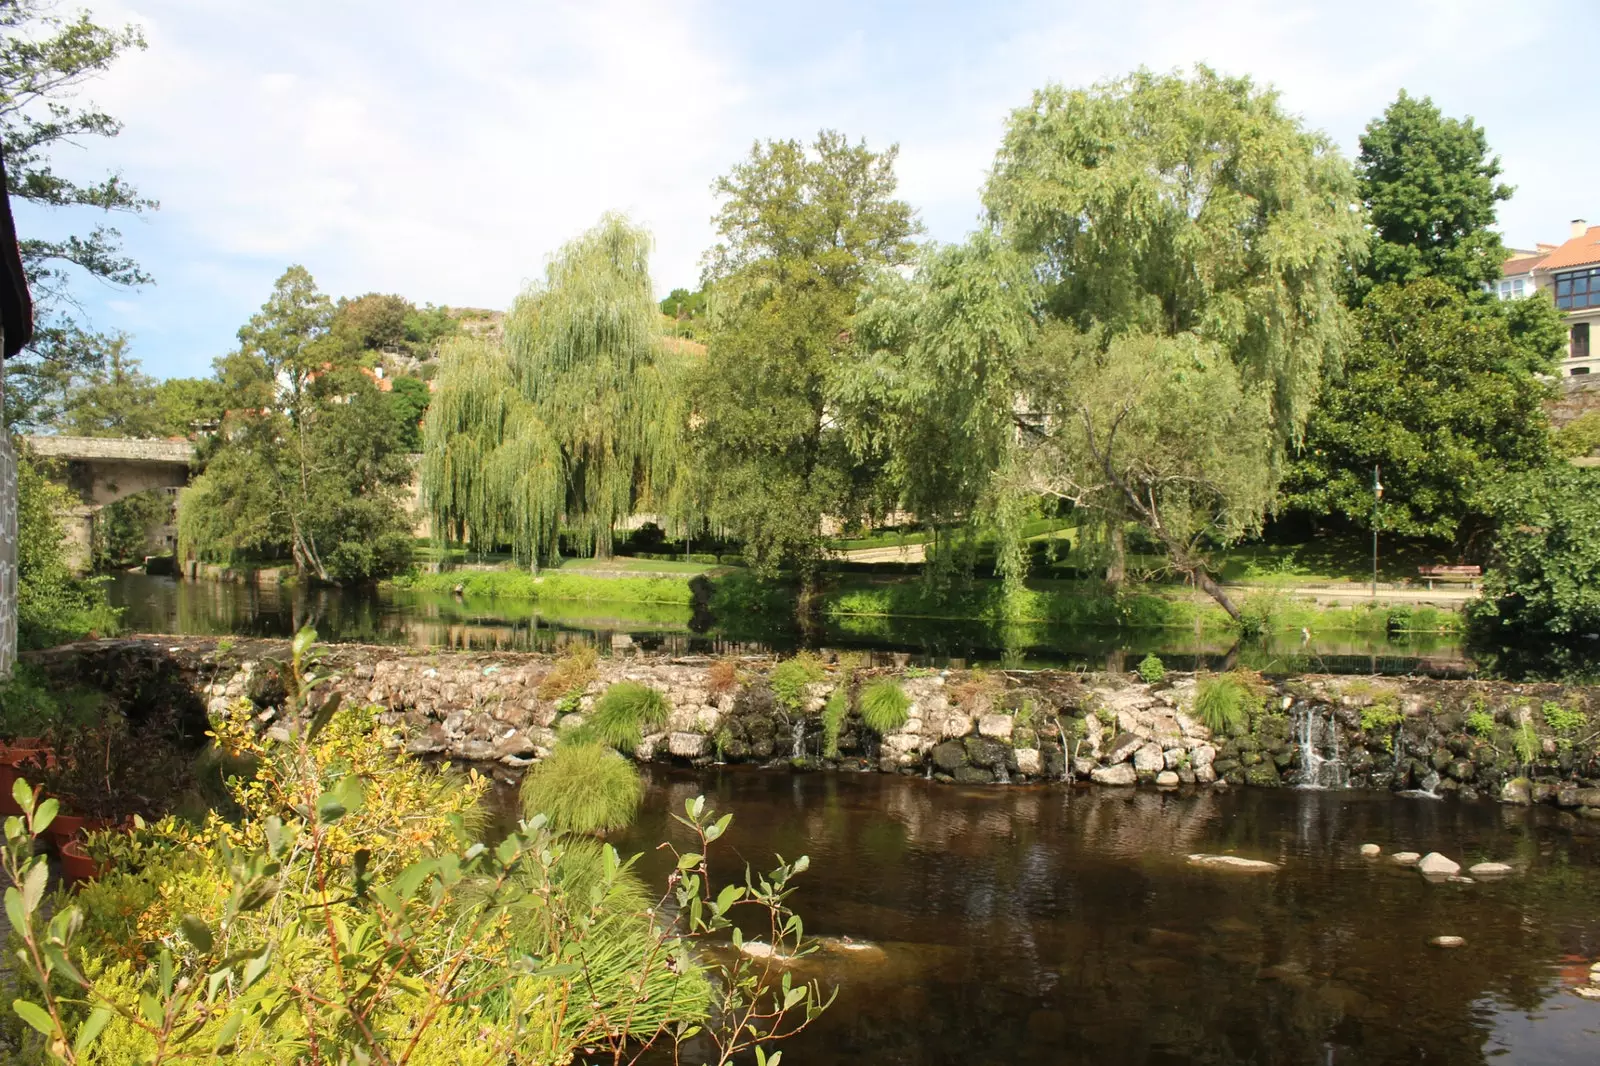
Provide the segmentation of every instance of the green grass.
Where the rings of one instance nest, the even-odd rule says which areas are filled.
[[[667,558],[641,558],[617,556],[610,559],[568,559],[561,562],[559,572],[563,573],[591,571],[605,573],[620,573],[637,572],[649,574],[700,574],[717,568],[717,564],[713,562],[676,560]]]
[[[790,711],[798,711],[802,706],[806,686],[823,678],[825,672],[816,657],[806,653],[802,653],[781,663],[770,673],[769,682],[775,700]]]
[[[646,728],[664,725],[670,710],[666,697],[658,690],[638,682],[619,682],[611,685],[597,701],[581,727],[571,733],[567,742],[573,744],[601,743],[630,754],[638,745]]]
[[[860,697],[860,708],[863,720],[868,727],[881,736],[900,728],[906,723],[911,700],[897,681],[890,678],[880,678],[867,685],[862,691]]]
[[[823,758],[837,758],[839,753],[838,743],[841,727],[848,713],[849,703],[848,683],[842,681],[830,694],[822,714],[823,738]]]
[[[681,577],[609,576],[564,570],[546,571],[536,575],[524,570],[507,568],[486,570],[459,570],[401,575],[389,583],[393,588],[436,593],[451,593],[459,586],[463,597],[469,600],[476,598],[618,603],[648,603],[687,606],[693,604],[693,594],[688,581]]]
[[[1323,583],[1371,581],[1372,573],[1372,542],[1369,534],[1354,533],[1325,536],[1300,544],[1250,543],[1215,552],[1211,558],[1223,583]],[[1415,581],[1418,566],[1453,561],[1448,550],[1434,543],[1382,537],[1379,547],[1379,577],[1383,582]]]
[[[1198,683],[1195,701],[1195,712],[1207,729],[1218,735],[1237,733],[1243,728],[1248,718],[1249,706],[1254,698],[1247,686],[1236,677],[1226,675],[1202,677]]]
[[[623,828],[633,819],[643,795],[643,783],[637,771],[625,757],[599,743],[569,744],[559,745],[553,753],[530,771],[521,784],[520,797],[525,817],[544,814],[552,830],[558,833],[589,834]]]

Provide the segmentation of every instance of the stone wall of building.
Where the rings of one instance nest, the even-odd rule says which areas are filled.
[[[621,655],[598,660],[593,676],[573,692],[554,692],[548,678],[560,660],[539,654],[423,652],[383,646],[326,646],[319,670],[338,674],[330,688],[382,708],[381,718],[414,754],[491,764],[510,775],[550,753],[565,731],[578,727],[607,687],[619,681],[641,682],[664,693],[671,712],[634,753],[642,761],[753,763],[772,767],[890,772],[967,785],[1090,782],[1108,786],[1176,788],[1316,786],[1418,791],[1521,802],[1546,800],[1600,813],[1600,700],[1595,689],[1577,686],[1313,675],[1271,679],[1244,677],[1248,716],[1235,729],[1209,730],[1195,707],[1200,688],[1215,681],[1175,674],[1153,684],[1128,674],[1082,674],[1064,671],[868,671],[830,663],[792,707],[777,699],[770,684],[771,659],[725,661]],[[287,732],[279,663],[289,656],[285,642],[145,638],[91,642],[33,654],[54,678],[103,686],[119,701],[169,699],[182,687],[212,716],[246,703],[263,729]],[[856,708],[861,687],[887,675],[910,698],[906,723],[880,736],[867,727]],[[829,742],[823,710],[837,687],[847,686],[849,709]]]

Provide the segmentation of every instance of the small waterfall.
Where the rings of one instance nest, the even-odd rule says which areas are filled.
[[[996,783],[1010,785],[1011,781],[1003,758],[995,767]]]
[[[793,730],[793,741],[791,755],[791,759],[797,761],[804,758],[804,747],[806,735],[805,719],[801,718],[794,723]]]
[[[1295,709],[1294,727],[1299,758],[1297,787],[1308,789],[1340,789],[1348,786],[1349,772],[1340,752],[1339,741],[1339,724],[1331,708],[1325,715],[1320,715],[1310,706]]]

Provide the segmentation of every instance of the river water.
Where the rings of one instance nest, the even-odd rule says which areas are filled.
[[[1421,1063],[1585,1064],[1600,1061],[1600,1005],[1567,992],[1600,956],[1600,835],[1553,812],[1369,794],[1246,789],[1195,794],[1055,787],[967,790],[889,775],[652,772],[644,812],[617,844],[624,853],[643,852],[640,873],[662,885],[669,861],[655,843],[690,841],[669,816],[702,791],[712,806],[735,813],[713,880],[742,880],[743,863],[768,869],[774,853],[812,860],[792,900],[810,934],[870,941],[882,951],[820,951],[796,972],[839,988],[838,1003],[785,1048],[785,1061],[846,1064],[1294,1064],[1298,1066]],[[1393,850],[1439,851],[1465,863],[1501,859],[1519,869],[1496,883],[1430,883],[1414,870],[1358,856],[1365,841]],[[1281,863],[1278,873],[1249,875],[1198,870],[1183,859],[1193,852],[1227,852]],[[1441,933],[1466,937],[1466,946],[1451,950],[1428,943]]]
[[[670,605],[527,602],[503,600],[464,600],[452,596],[382,589],[285,589],[124,573],[107,577],[108,596],[131,631],[199,635],[288,636],[309,622],[323,639],[478,650],[547,650],[576,636],[608,648],[620,642],[670,654],[788,651],[803,645],[870,652],[931,665],[1003,664],[1014,668],[1044,666],[1121,670],[1154,652],[1175,670],[1234,663],[1271,671],[1461,675],[1474,669],[1456,639],[1418,634],[1399,641],[1357,634],[1283,635],[1236,650],[1225,636],[1177,630],[1117,630],[1041,625],[1000,626],[944,620],[872,617],[823,621],[816,632],[799,634],[787,618],[710,618]]]

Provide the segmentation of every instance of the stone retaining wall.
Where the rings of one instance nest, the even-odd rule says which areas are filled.
[[[327,645],[323,665],[341,675],[333,685],[349,699],[375,703],[414,753],[522,768],[549,753],[564,730],[576,727],[608,685],[627,679],[663,691],[672,710],[664,727],[646,737],[635,756],[643,761],[724,762],[913,774],[964,785],[1087,781],[1112,786],[1190,787],[1307,785],[1452,793],[1517,802],[1548,801],[1600,814],[1600,702],[1594,689],[1573,686],[1314,675],[1252,680],[1248,724],[1229,733],[1213,733],[1196,716],[1197,677],[1177,674],[1151,685],[1132,675],[1039,671],[866,671],[832,664],[792,708],[780,704],[767,681],[774,661],[747,658],[714,669],[714,660],[620,655],[599,660],[592,680],[575,693],[540,692],[557,658],[539,654],[427,652],[388,647]],[[266,729],[285,729],[277,662],[288,658],[287,642],[135,638],[84,643],[32,654],[59,681],[97,684],[136,714],[185,687],[209,713],[248,699]],[[860,686],[884,674],[894,677],[911,700],[906,724],[880,737],[865,726],[855,706]],[[839,727],[835,754],[825,751],[821,711],[837,686],[851,686],[850,709]]]

